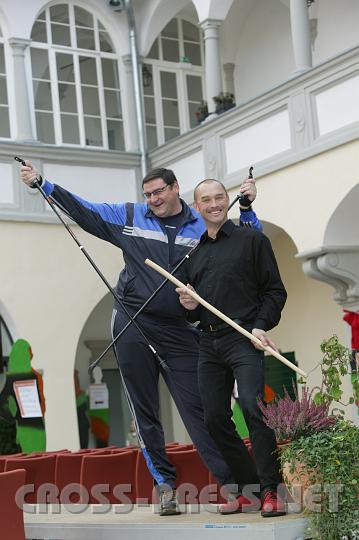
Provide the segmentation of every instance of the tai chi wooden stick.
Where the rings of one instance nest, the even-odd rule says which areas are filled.
[[[195,292],[190,289],[183,283],[154,262],[147,258],[144,263],[146,264],[155,270],[178,287],[182,288],[199,303],[236,330],[251,340],[262,346],[265,350],[275,357],[291,369],[295,371],[303,377],[307,379],[307,374],[302,370],[296,366],[279,353],[269,346],[264,346],[259,339],[236,323],[220,311],[205,300]]]

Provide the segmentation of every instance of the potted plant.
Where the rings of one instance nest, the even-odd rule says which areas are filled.
[[[352,423],[343,419],[343,411],[337,408],[330,410],[334,402],[341,403],[342,393],[342,377],[349,373],[350,361],[349,351],[340,344],[337,337],[333,336],[321,344],[322,358],[318,365],[321,371],[322,380],[321,385],[310,390],[304,383],[301,392],[297,392],[293,401],[287,391],[283,397],[268,406],[260,405],[265,421],[275,432],[278,440],[288,439],[288,443],[281,447],[280,456],[285,480],[297,501],[298,487],[305,491],[303,502],[310,519],[312,531],[312,537],[324,540],[359,539],[359,428]],[[359,397],[359,385],[357,381],[353,386],[354,396],[350,398],[349,404]]]
[[[216,114],[220,114],[232,108],[236,105],[235,100],[235,98],[233,94],[229,92],[222,92],[218,95],[213,97],[213,99],[216,105]]]
[[[208,107],[207,102],[204,101],[203,100],[195,113],[197,121],[199,124],[207,118],[209,113],[208,112]]]

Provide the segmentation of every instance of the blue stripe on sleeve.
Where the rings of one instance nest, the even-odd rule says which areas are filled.
[[[113,224],[120,225],[124,225],[126,222],[126,204],[124,203],[113,204],[109,203],[95,203],[87,201],[76,195],[72,194],[72,197],[84,207],[99,215],[103,221]]]
[[[248,227],[248,226],[261,232],[263,231],[263,227],[261,223],[258,219],[256,213],[252,210],[248,210],[244,212],[241,212],[240,217],[240,223],[244,226]]]
[[[42,183],[42,187],[47,196],[51,195],[51,194],[54,189],[54,184],[45,179],[43,185]]]

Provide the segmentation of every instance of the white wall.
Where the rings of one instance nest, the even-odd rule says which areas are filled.
[[[237,20],[241,13],[239,8],[237,16],[228,21],[222,31],[226,31],[227,26],[233,37],[232,48],[238,50],[235,59],[235,84],[237,103],[245,101],[254,96],[261,93],[287,79],[295,69],[291,38],[289,11],[279,0],[260,0],[255,3],[253,9],[249,12],[246,23],[243,27],[242,32],[238,33],[236,26]]]
[[[63,187],[87,200],[95,202],[104,202],[115,203],[123,201],[133,201],[137,200],[136,176],[134,169],[125,169],[105,167],[95,167],[77,166],[62,164],[45,163],[43,166],[43,176],[53,182],[57,182]]]
[[[202,151],[196,152],[182,159],[171,162],[164,165],[166,167],[173,170],[180,184],[181,191],[184,192],[191,190],[199,182],[205,177],[204,157]]]
[[[255,205],[256,210],[261,219],[274,224],[286,231],[293,240],[299,253],[320,248],[323,244],[326,228],[330,218],[341,201],[359,181],[359,173],[357,167],[357,157],[359,150],[359,141],[356,140],[298,163],[262,177],[256,182],[259,192]],[[235,196],[237,190],[231,190],[230,194],[231,198]]]
[[[275,253],[283,281],[288,293],[288,297],[279,326],[270,333],[276,344],[284,351],[295,351],[295,355],[300,367],[308,373],[312,371],[322,357],[320,346],[322,341],[336,334],[343,345],[350,347],[346,325],[342,319],[343,311],[341,307],[333,301],[333,289],[327,284],[308,278],[303,272],[301,262],[295,258],[296,250],[292,240],[283,232],[271,242]],[[316,369],[309,375],[308,384],[312,387],[320,384],[321,380],[320,370]],[[344,382],[343,387],[345,391],[345,396],[344,400],[348,399],[351,389],[349,377]],[[351,414],[350,409],[346,413]]]
[[[358,29],[359,21],[359,2],[356,0],[326,0],[316,0],[310,9],[310,17],[318,19],[318,34],[313,46],[313,60],[314,64],[318,64],[333,56],[337,55],[339,51],[343,51],[358,45],[359,41]]]

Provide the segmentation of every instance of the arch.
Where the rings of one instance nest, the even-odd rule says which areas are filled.
[[[113,296],[108,293],[98,301],[84,322],[82,330],[79,336],[74,367],[79,371],[79,376],[81,389],[85,390],[91,382],[88,372],[89,363],[99,356],[112,339],[110,325],[113,307]],[[110,395],[110,407],[112,402],[118,405],[110,409],[110,425],[114,429],[109,443],[124,446],[131,418],[116,361],[112,349],[104,358],[100,365],[103,375],[103,382],[108,384]],[[172,408],[170,394],[164,382],[160,379],[159,387],[161,420],[167,440],[171,440],[174,431],[173,426]],[[111,395],[111,390],[116,392]]]
[[[169,21],[174,17],[184,8],[189,4],[193,5],[190,0],[179,0],[175,3],[164,0],[159,0],[152,2],[148,2],[147,7],[142,14],[138,28],[142,28],[139,37],[139,51],[142,56],[146,56],[150,49],[154,40]]]
[[[6,14],[1,6],[0,7],[0,29],[2,33],[3,38],[7,38],[8,36],[8,21],[6,15]]]
[[[26,16],[18,17],[18,5],[16,2],[10,3],[6,8],[8,19],[8,35],[21,37],[26,39],[30,39],[31,31],[35,20],[43,10],[54,5],[59,4],[75,5],[91,12],[103,24],[110,34],[115,45],[117,54],[127,54],[129,50],[127,23],[126,17],[114,17],[114,13],[108,2],[103,3],[99,8],[99,3],[95,0],[62,0],[54,0],[50,1],[38,0],[34,0],[26,3]]]
[[[309,373],[317,363],[320,353],[320,345],[323,339],[329,338],[333,333],[337,334],[341,342],[346,343],[346,330],[342,321],[342,309],[333,299],[333,290],[331,286],[324,282],[311,279],[303,272],[302,261],[296,257],[297,248],[292,238],[283,228],[279,227],[272,222],[264,222],[264,232],[270,238],[282,279],[287,291],[288,297],[278,326],[270,332],[271,337],[279,348],[286,352],[294,351],[296,359],[300,367]],[[309,383],[311,387],[320,383],[320,374],[317,370],[310,374]]]
[[[344,197],[333,212],[329,219],[325,230],[323,244],[325,246],[358,246],[359,244],[358,238],[359,224],[359,214],[358,210],[359,206],[359,183],[357,183]]]
[[[233,61],[236,65],[235,78],[236,97],[242,101],[262,92],[266,89],[278,84],[287,79],[294,69],[291,33],[290,14],[287,8],[277,0],[267,0],[266,2],[254,1],[244,9],[244,20],[238,33],[235,24],[237,18],[232,17],[227,20],[230,30],[229,35],[235,35],[235,54]],[[272,62],[279,54],[282,62]],[[240,21],[240,10],[237,10],[238,16]],[[252,70],[255,64],[256,69]],[[280,33],[276,30],[280,28]]]
[[[0,298],[0,316],[3,320],[13,340],[15,341],[20,338],[16,325],[14,320],[7,309],[4,303],[3,303]]]
[[[246,25],[252,14],[256,11],[259,0],[238,0],[232,3],[227,15],[222,24],[220,29],[221,49],[221,54],[223,62],[230,62],[235,63],[238,55],[241,43],[246,43],[246,39],[242,38]]]

